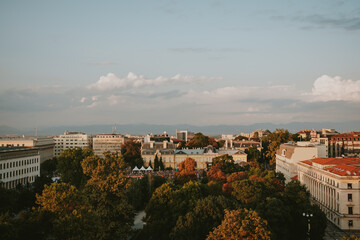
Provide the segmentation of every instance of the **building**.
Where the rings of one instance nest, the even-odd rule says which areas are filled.
[[[154,142],[152,143],[143,143],[141,153],[142,157],[146,166],[148,166],[150,162],[153,164],[156,156],[160,159],[161,158],[165,168],[170,168],[177,169],[179,163],[183,161],[187,158],[191,158],[195,160],[197,164],[197,169],[206,169],[209,163],[211,163],[213,158],[226,154],[232,155],[235,163],[247,162],[247,154],[241,151],[237,150],[228,151],[226,150],[219,151],[213,147],[209,146],[205,148],[195,149],[176,149],[173,143],[164,141],[162,144]]]
[[[82,148],[87,147],[89,147],[90,139],[90,138],[87,134],[78,132],[72,132],[64,131],[66,132],[62,135],[57,136],[59,137],[54,137],[55,143],[55,149],[54,154],[56,157],[60,155],[64,150],[78,147]]]
[[[305,185],[310,192],[313,201],[319,205],[329,220],[343,230],[360,230],[360,158],[316,158],[311,160],[300,161],[298,164],[298,178],[301,183]]]
[[[224,144],[224,149],[229,149],[245,151],[245,150],[250,148],[251,147],[256,147],[259,151],[262,149],[261,144],[261,142],[254,141],[250,141],[242,140],[243,141],[226,140]]]
[[[39,148],[33,147],[0,147],[0,182],[1,186],[7,189],[15,188],[18,184],[22,184],[33,183],[36,177],[40,175],[40,155]]]
[[[34,148],[35,147],[39,150],[40,156],[40,162],[42,163],[47,160],[52,159],[54,156],[54,151],[55,143],[52,137],[28,137],[22,136],[24,137],[13,136],[15,137],[4,137],[0,138],[0,147],[11,147],[9,146],[16,147],[30,147]]]
[[[92,145],[94,152],[94,154],[99,156],[100,157],[104,157],[103,153],[107,151],[114,152],[119,152],[120,154],[121,150],[122,144],[124,144],[127,139],[126,137],[120,134],[97,134],[99,135],[95,135],[92,139],[93,144]]]
[[[342,155],[350,157],[360,157],[360,132],[351,132],[349,133],[344,133],[331,136],[330,141],[330,148],[331,156],[340,156]]]
[[[283,173],[285,178],[286,182],[288,182],[298,175],[297,167],[297,163],[301,161],[321,157],[328,157],[327,149],[327,145],[322,144],[318,144],[310,142],[298,142],[296,143],[290,142],[285,144],[281,144],[276,154],[276,171]]]

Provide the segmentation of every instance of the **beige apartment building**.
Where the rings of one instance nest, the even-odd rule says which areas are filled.
[[[7,189],[15,188],[19,184],[34,183],[36,176],[40,176],[40,155],[39,148],[31,147],[0,147],[0,182],[1,186]]]
[[[79,132],[71,132],[65,131],[65,133],[54,138],[55,143],[55,147],[54,154],[56,157],[60,155],[64,150],[78,147],[82,148],[87,147],[89,147],[90,139],[89,135]]]
[[[289,142],[291,143],[281,144],[276,154],[276,171],[283,173],[285,178],[286,182],[290,181],[298,175],[297,163],[301,161],[320,157],[324,157],[324,158],[328,157],[327,145],[323,144],[308,142],[299,142],[295,143],[293,142]]]
[[[54,156],[54,150],[55,144],[54,140],[50,137],[27,137],[23,136],[25,137],[4,137],[0,138],[0,147],[30,147],[34,148],[35,147],[39,150],[40,156],[40,162],[42,163],[47,160],[52,159]]]
[[[93,137],[92,142],[93,140],[93,146],[94,154],[99,156],[103,158],[104,157],[103,153],[107,151],[114,152],[119,152],[120,154],[122,145],[123,144],[127,141],[126,137],[120,134],[97,134],[97,135]]]
[[[360,158],[316,158],[313,159],[302,161],[298,163],[298,178],[300,182],[306,186],[310,193],[314,202],[319,205],[329,220],[343,230],[360,230]]]

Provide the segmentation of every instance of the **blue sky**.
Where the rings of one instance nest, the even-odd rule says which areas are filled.
[[[0,3],[0,125],[31,127],[78,124],[117,123],[193,124],[198,125],[223,124],[249,124],[259,122],[285,123],[295,121],[340,121],[360,120],[360,1],[135,1],[2,1]]]

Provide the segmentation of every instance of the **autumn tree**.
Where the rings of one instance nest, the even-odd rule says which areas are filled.
[[[220,167],[222,172],[223,172],[226,174],[231,174],[231,173],[239,171],[241,168],[238,164],[235,163],[232,156],[228,154],[224,154],[224,155],[219,156],[212,159],[212,166],[217,165],[217,163]]]
[[[117,153],[104,152],[104,158],[100,158],[99,156],[90,156],[85,159],[81,164],[85,175],[89,177],[88,184],[89,185],[95,186],[102,191],[108,191],[120,196],[124,193],[127,184],[126,169],[126,165],[124,161],[123,156]]]
[[[94,155],[92,149],[88,148],[82,148],[76,147],[78,148],[67,149],[63,152],[62,152],[58,158],[57,164],[57,168],[63,182],[70,183],[78,188],[82,187],[87,183],[87,178],[84,174],[81,166],[81,162],[86,158]]]
[[[279,148],[282,143],[285,143],[291,140],[291,134],[287,131],[289,130],[281,129],[276,129],[276,131],[267,135],[263,140],[263,145],[266,159],[267,159],[271,166],[275,166],[276,160],[276,152]]]
[[[239,239],[250,240],[263,240],[267,239],[270,240],[271,233],[268,229],[267,221],[261,218],[255,211],[244,209],[239,209],[231,211],[225,210],[225,217],[221,224],[211,232],[207,238],[207,240],[235,240]]]
[[[221,224],[224,217],[224,209],[230,209],[230,210],[235,208],[236,203],[229,199],[222,196],[209,196],[202,199],[197,200],[195,207],[189,212],[185,215],[179,217],[170,235],[170,239],[186,239],[190,240],[205,239],[209,232],[215,227]]]
[[[179,170],[176,173],[176,177],[179,182],[183,184],[184,183],[192,180],[196,180],[197,179],[195,171],[196,163],[197,162],[193,159],[188,157],[184,161],[180,162],[178,166]]]
[[[141,155],[141,143],[135,142],[135,141],[131,139],[131,140],[125,142],[121,147],[121,154],[123,155],[125,163],[127,163],[132,169],[136,166],[140,168],[143,164],[143,161]]]
[[[222,167],[220,163],[218,163],[216,164],[211,166],[211,167],[207,173],[207,176],[210,180],[215,181],[221,182],[225,182],[226,178],[226,177],[225,173],[221,170],[221,166]]]

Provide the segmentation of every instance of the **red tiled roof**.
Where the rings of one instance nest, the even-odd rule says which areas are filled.
[[[316,159],[306,160],[308,161],[312,161],[310,162],[315,163],[323,165],[347,165],[356,164],[360,164],[360,158],[314,158]],[[306,161],[301,161],[310,165],[313,165],[306,162]]]
[[[342,165],[338,165],[333,167],[327,168],[326,168],[323,170],[342,176],[360,176],[360,166],[356,166]]]
[[[306,161],[301,161],[304,163],[310,165],[312,165],[312,161],[310,160],[304,160]]]
[[[298,175],[295,176],[290,179],[297,181],[298,179]]]

